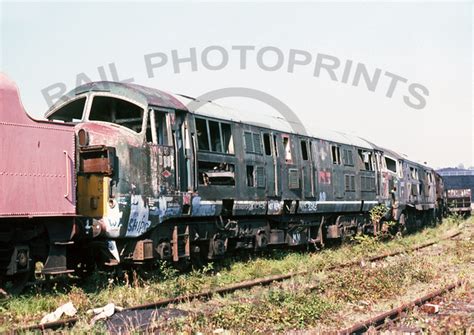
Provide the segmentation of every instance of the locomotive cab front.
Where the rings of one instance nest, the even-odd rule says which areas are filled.
[[[81,91],[77,89],[52,108],[46,115],[49,120],[75,123],[77,148],[76,157],[78,163],[77,180],[77,214],[90,221],[88,235],[106,242],[105,247],[117,262],[123,261],[119,255],[124,247],[116,239],[137,239],[169,216],[182,214],[182,198],[179,192],[188,190],[188,173],[177,174],[178,159],[186,160],[183,141],[186,137],[184,123],[184,114],[168,103],[150,104],[148,99],[132,90],[126,90],[123,86],[113,87],[88,85]]]

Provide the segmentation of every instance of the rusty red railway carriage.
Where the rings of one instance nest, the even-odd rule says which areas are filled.
[[[69,92],[46,112],[47,121],[32,120],[23,109],[16,86],[3,74],[0,80],[0,277],[12,290],[21,288],[39,261],[45,274],[80,273],[89,272],[97,266],[110,267],[120,264],[141,264],[158,260],[184,262],[194,259],[216,259],[238,249],[256,250],[274,246],[298,246],[318,243],[359,233],[376,233],[382,229],[384,220],[397,220],[402,228],[419,225],[433,220],[440,212],[443,191],[441,178],[429,167],[412,161],[397,153],[377,146],[360,138],[341,133],[310,129],[306,135],[295,133],[289,124],[279,118],[245,120],[239,112],[208,101],[195,110],[189,107],[193,99],[133,84],[106,82],[85,84]],[[380,203],[388,208],[382,222],[371,222],[369,211]]]

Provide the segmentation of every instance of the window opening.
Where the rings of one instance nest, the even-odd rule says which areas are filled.
[[[286,163],[290,163],[292,162],[292,158],[291,149],[290,140],[288,136],[283,136],[283,144],[285,152],[285,159]]]
[[[388,157],[385,157],[385,163],[388,170],[394,173],[398,172],[397,171],[397,166],[396,161]]]
[[[207,130],[207,124],[206,120],[202,119],[196,118],[196,128],[198,140],[198,148],[201,150],[205,150],[209,151],[209,142]]]
[[[57,120],[67,122],[78,122],[82,120],[83,116],[84,109],[86,101],[86,97],[82,97],[70,102],[53,113],[49,118],[49,120]]]
[[[307,142],[305,140],[301,140],[301,147],[302,159],[305,161],[307,161],[309,157],[308,158]]]
[[[89,120],[94,121],[100,121],[114,123],[128,128],[138,133],[142,131],[143,109],[140,107],[130,102],[113,97],[103,96],[94,96],[89,116]]]
[[[340,148],[338,146],[334,145],[332,145],[331,148],[332,158],[333,164],[341,165]]]
[[[271,147],[270,138],[270,134],[266,133],[264,133],[263,136],[264,147],[265,155],[269,156],[270,154],[271,156]]]
[[[254,187],[254,166],[252,165],[247,165],[246,168],[247,182],[247,186],[250,187]]]

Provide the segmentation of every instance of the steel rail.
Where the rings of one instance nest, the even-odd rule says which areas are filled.
[[[356,334],[360,334],[365,332],[372,326],[376,326],[384,323],[386,319],[394,319],[398,317],[402,313],[415,307],[415,306],[419,306],[432,299],[454,289],[463,283],[459,281],[443,288],[431,292],[419,298],[383,313],[376,316],[355,324],[348,328],[344,329],[338,331],[337,334],[341,335]]]

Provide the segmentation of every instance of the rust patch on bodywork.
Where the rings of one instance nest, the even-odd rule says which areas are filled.
[[[113,148],[102,146],[89,146],[91,147],[81,148],[80,151],[80,171],[84,173],[97,173],[109,175],[113,174],[114,169],[115,149]]]

